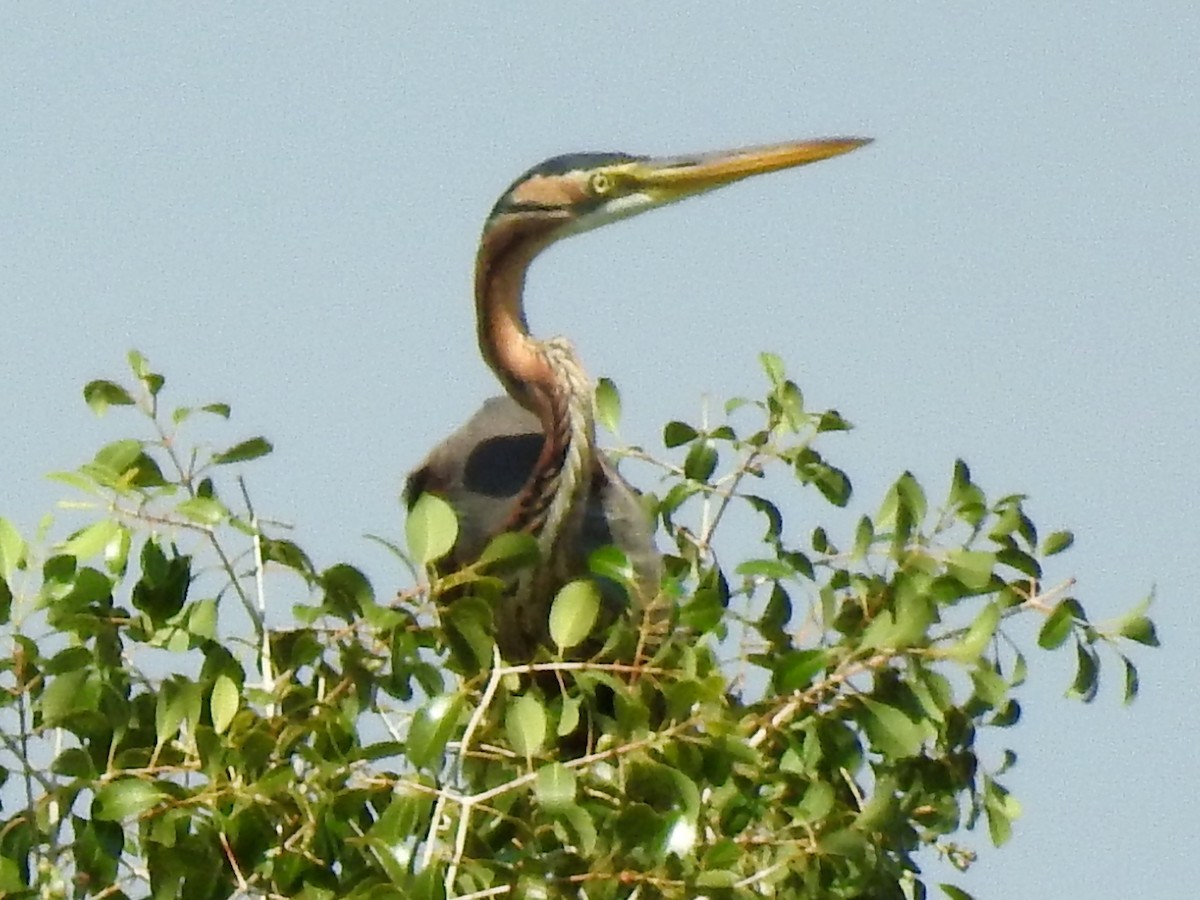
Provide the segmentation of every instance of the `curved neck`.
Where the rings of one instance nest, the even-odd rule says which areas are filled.
[[[523,294],[526,271],[534,256],[550,242],[552,233],[561,225],[557,220],[528,221],[514,216],[487,229],[477,257],[475,289],[478,339],[482,355],[508,393],[517,403],[538,417],[546,440],[503,530],[522,530],[537,536],[547,560],[573,511],[582,508],[583,494],[588,490],[595,436],[594,390],[568,342],[560,338],[540,343],[530,335],[524,313]]]

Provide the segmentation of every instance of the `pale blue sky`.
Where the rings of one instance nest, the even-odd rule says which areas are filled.
[[[126,349],[136,345],[167,373],[174,402],[226,399],[235,407],[228,439],[267,433],[278,452],[250,473],[259,509],[298,523],[305,545],[360,563],[384,586],[392,572],[360,534],[399,532],[395,495],[405,470],[497,387],[474,351],[470,284],[477,230],[499,191],[527,166],[555,153],[593,148],[669,154],[836,133],[875,136],[877,144],[843,159],[753,182],[570,242],[547,255],[530,277],[530,319],[539,334],[569,333],[593,373],[615,377],[624,392],[626,437],[653,446],[664,419],[694,417],[702,399],[757,391],[759,349],[780,352],[814,404],[835,405],[860,427],[829,450],[855,476],[859,508],[868,510],[904,467],[941,490],[958,455],[991,492],[1027,491],[1039,521],[1077,529],[1077,546],[1062,562],[1095,619],[1117,614],[1155,585],[1163,651],[1142,653],[1143,700],[1124,711],[1112,680],[1091,709],[1059,697],[1071,673],[1069,653],[1036,659],[1023,722],[1007,737],[1022,761],[1008,782],[1026,806],[1010,847],[994,852],[980,833],[981,862],[959,882],[981,900],[1015,897],[1192,897],[1196,722],[1196,576],[1200,385],[1200,177],[1200,11],[1178,2],[1047,4],[756,3],[737,14],[730,3],[483,4],[457,15],[448,4],[8,5],[0,54],[0,306],[5,434],[0,513],[29,527],[60,493],[41,473],[76,465],[122,422],[92,420],[79,398],[85,380],[122,374]]]

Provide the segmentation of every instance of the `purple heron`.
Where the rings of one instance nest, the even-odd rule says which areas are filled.
[[[555,241],[762,173],[799,166],[847,153],[869,142],[860,138],[833,138],[659,159],[620,153],[583,153],[554,157],[530,169],[507,189],[486,219],[476,262],[475,293],[478,340],[481,353],[508,395],[489,399],[471,419],[435,448],[408,478],[405,495],[410,505],[427,490],[445,498],[459,516],[459,538],[447,564],[452,568],[473,562],[494,535],[517,530],[532,535],[539,543],[540,561],[535,571],[515,585],[495,611],[496,635],[501,652],[510,662],[526,661],[547,638],[547,614],[554,595],[564,583],[586,573],[589,553],[610,543],[624,551],[636,574],[636,599],[642,606],[659,591],[660,562],[651,527],[635,492],[596,445],[594,387],[566,338],[537,339],[529,331],[523,301],[525,275],[534,257]],[[605,602],[615,614],[627,603],[625,590],[605,591]]]

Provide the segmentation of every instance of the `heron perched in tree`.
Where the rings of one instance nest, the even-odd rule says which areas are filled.
[[[525,532],[537,539],[541,558],[534,572],[514,586],[495,611],[497,642],[506,659],[524,662],[546,639],[549,604],[563,583],[586,573],[589,553],[611,543],[625,552],[636,574],[635,600],[643,606],[659,591],[660,563],[650,524],[635,492],[596,446],[594,388],[566,338],[536,339],[529,332],[523,302],[525,273],[537,254],[555,241],[759,174],[807,164],[849,152],[869,141],[857,138],[835,138],[657,159],[620,153],[582,153],[554,157],[532,168],[514,182],[495,205],[485,223],[476,262],[475,295],[479,348],[508,395],[489,399],[473,417],[434,450],[409,477],[405,493],[410,506],[425,491],[445,498],[459,517],[459,537],[448,564],[454,568],[474,562],[491,538],[503,532]],[[622,606],[624,591],[612,591],[606,603]]]

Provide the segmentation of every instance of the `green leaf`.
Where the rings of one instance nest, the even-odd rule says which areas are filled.
[[[51,727],[56,727],[63,724],[76,712],[94,710],[99,701],[100,687],[98,681],[92,677],[88,670],[80,669],[61,674],[52,679],[42,694],[38,704],[44,724]]]
[[[982,551],[973,551],[962,549],[954,549],[947,554],[946,563],[949,572],[969,589],[979,591],[984,590],[989,586],[997,560],[996,554]]]
[[[566,696],[563,700],[556,733],[558,737],[563,737],[575,731],[579,724],[582,700],[576,697]]]
[[[869,551],[875,537],[874,528],[870,518],[864,515],[860,519],[856,529],[854,545],[852,551],[852,559],[857,560],[863,559]]]
[[[446,555],[453,547],[457,539],[458,527],[457,518],[453,510],[445,500],[431,493],[424,493],[414,503],[408,515],[405,528],[408,547],[410,552],[419,565],[426,566]]]
[[[231,412],[231,408],[229,404],[223,403],[211,403],[201,407],[201,410],[227,420],[229,419]]]
[[[714,472],[718,462],[718,453],[713,442],[707,438],[700,438],[693,442],[685,458],[684,467],[685,478],[699,482],[707,482]]]
[[[16,859],[5,856],[0,856],[0,895],[25,896],[32,896],[33,892],[28,890],[29,886],[22,875]]]
[[[213,688],[210,703],[210,710],[214,730],[221,735],[227,728],[239,708],[240,700],[240,695],[237,684],[228,675],[222,674],[216,678]]]
[[[1047,557],[1055,555],[1068,549],[1074,544],[1074,536],[1071,531],[1063,530],[1054,532],[1048,535],[1044,541],[1041,551],[1042,555]]]
[[[451,736],[457,731],[464,702],[459,695],[441,695],[429,701],[414,716],[406,739],[406,754],[413,765],[419,768],[441,769],[443,750]]]
[[[1011,824],[1021,813],[1020,803],[1006,789],[990,778],[984,777],[984,803],[991,839],[996,847],[1002,846],[1011,838],[1012,830]]]
[[[963,662],[972,662],[979,658],[988,643],[993,637],[1001,619],[1001,610],[996,603],[990,602],[981,611],[960,641],[946,648],[941,655]]]
[[[0,516],[0,579],[10,580],[19,567],[23,564],[26,556],[26,544],[14,525],[6,519]]]
[[[697,889],[714,889],[718,890],[731,889],[742,880],[742,876],[738,871],[724,870],[706,870],[699,873],[694,880],[694,884]]]
[[[680,421],[671,421],[664,427],[663,438],[664,445],[668,448],[674,448],[689,443],[697,437],[698,433],[692,426]]]
[[[159,688],[156,700],[155,720],[156,742],[160,746],[176,736],[189,711],[194,690],[186,690],[178,680],[180,676],[164,682]]]
[[[539,699],[530,693],[519,697],[507,707],[505,719],[506,731],[514,751],[519,755],[529,759],[541,750],[545,742],[547,731],[547,724],[545,710]]]
[[[579,644],[588,637],[598,617],[600,606],[599,590],[591,580],[582,579],[569,582],[559,591],[552,604],[549,617],[550,636],[561,652]]]
[[[1124,672],[1124,691],[1123,702],[1127,705],[1131,704],[1137,697],[1140,687],[1140,682],[1138,672],[1131,660],[1122,656],[1122,660]]]
[[[899,758],[919,755],[923,742],[923,730],[900,710],[867,697],[860,697],[865,713],[861,722],[874,748],[886,756]]]
[[[51,766],[51,771],[57,774],[72,778],[94,779],[98,776],[90,756],[87,751],[77,747],[67,749],[58,755]]]
[[[116,405],[124,406],[133,405],[135,401],[125,388],[111,381],[105,380],[94,380],[84,386],[83,395],[86,403],[98,416],[106,412],[108,407]]]
[[[228,517],[229,512],[221,502],[215,499],[196,496],[183,501],[176,506],[176,513],[188,520],[207,527],[213,527],[219,524]]]
[[[149,782],[134,778],[123,778],[104,785],[97,790],[93,803],[93,817],[103,821],[122,821],[137,816],[153,807],[169,796],[166,792]]]
[[[802,690],[810,686],[817,674],[830,666],[832,659],[832,651],[825,649],[804,649],[789,652],[777,657],[772,667],[772,682],[777,693],[786,694]]]
[[[736,574],[752,578],[763,578],[773,580],[783,580],[796,577],[796,571],[786,563],[778,559],[769,558],[746,560],[740,563],[735,570]]]
[[[127,362],[132,372],[139,380],[145,377],[149,372],[149,364],[147,359],[141,352],[136,349],[130,349],[127,354]]]
[[[588,559],[588,568],[591,574],[600,578],[606,578],[620,585],[632,586],[636,583],[637,575],[626,554],[619,548],[610,544],[598,548],[590,553]]]
[[[93,463],[107,475],[119,478],[131,469],[142,453],[142,445],[138,440],[126,439],[113,442],[101,448],[94,457]]]
[[[539,804],[548,811],[562,811],[574,806],[576,790],[576,778],[573,772],[562,763],[552,763],[540,768],[537,772],[534,788],[534,794]]]
[[[360,570],[350,564],[336,564],[322,572],[318,580],[325,592],[324,605],[329,611],[349,622],[358,616],[362,615],[364,610],[374,604],[374,592],[370,582]]]
[[[817,428],[818,433],[849,431],[853,429],[854,425],[847,420],[836,410],[830,410],[820,413]]]
[[[521,532],[507,532],[498,535],[490,540],[478,560],[478,564],[489,572],[502,571],[514,571],[534,565],[540,557],[540,550],[536,540],[532,535]]]
[[[226,450],[213,455],[212,462],[219,465],[253,460],[268,454],[273,451],[273,445],[266,439],[259,436],[241,442]]]
[[[779,385],[785,380],[786,376],[784,364],[781,358],[776,354],[768,352],[764,352],[760,354],[760,362],[765,372],[773,385]]]
[[[799,821],[811,823],[823,820],[832,812],[835,804],[835,796],[833,788],[827,781],[817,780],[809,784],[799,804],[792,811]]]
[[[596,412],[598,421],[606,430],[615,435],[618,433],[619,423],[621,415],[621,402],[619,392],[614,382],[607,378],[600,378],[596,384],[595,393]]]
[[[430,785],[424,785],[425,790],[420,789],[423,782],[416,784],[401,782],[396,787],[390,803],[368,832],[371,837],[378,838],[389,848],[398,846],[416,834],[426,832],[435,800]]]
[[[1037,640],[1040,647],[1047,650],[1057,649],[1065,642],[1072,632],[1079,611],[1077,603],[1073,599],[1067,598],[1057,604],[1040,629]]]
[[[279,539],[263,537],[261,541],[262,554],[264,562],[273,562],[297,572],[307,579],[312,577],[315,572],[313,564],[303,549],[293,541],[286,539]]]
[[[974,900],[973,896],[965,891],[953,885],[942,882],[939,886],[945,895],[952,900]]]
[[[1099,663],[1094,650],[1077,640],[1076,644],[1077,652],[1077,668],[1076,675],[1071,687],[1067,690],[1067,696],[1089,703],[1094,699],[1098,691]]]
[[[1120,630],[1120,634],[1124,637],[1150,647],[1158,647],[1160,644],[1154,624],[1151,619],[1143,615],[1137,615],[1125,621]]]
[[[62,552],[70,555],[81,561],[86,560],[104,551],[111,540],[118,535],[122,527],[116,520],[106,519],[94,523],[77,532],[65,542],[62,548]]]

